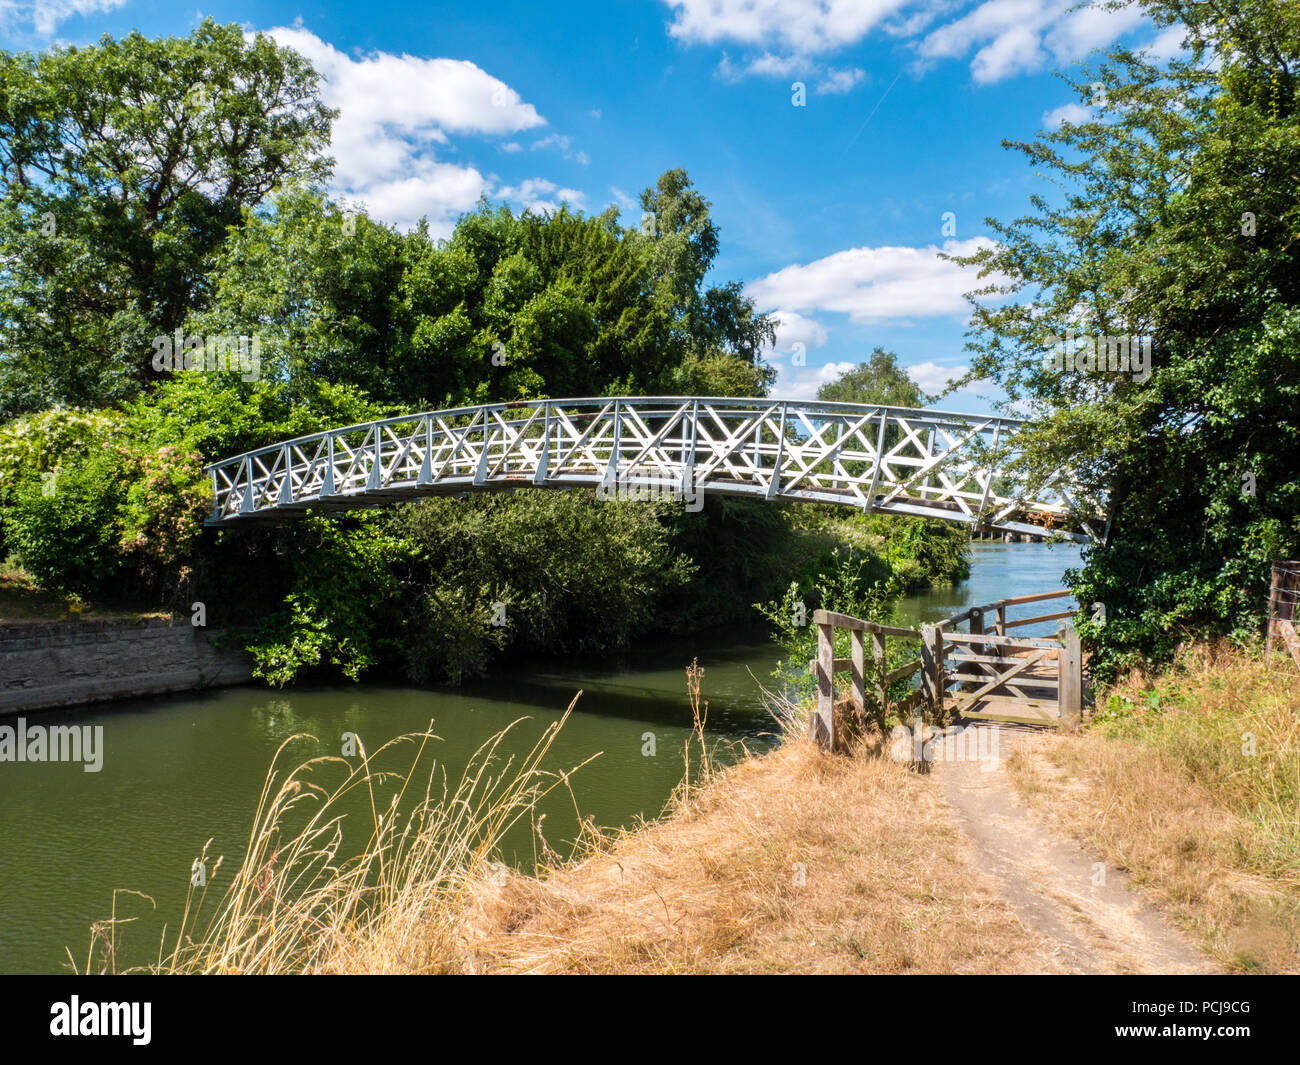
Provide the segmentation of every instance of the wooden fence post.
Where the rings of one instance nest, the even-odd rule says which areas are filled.
[[[984,612],[980,609],[972,609],[969,620],[969,630],[972,635],[983,635],[986,631],[984,621]],[[969,650],[970,655],[987,656],[990,646],[982,644],[971,644]],[[979,675],[987,672],[986,664],[980,663],[971,663],[971,670]],[[974,682],[964,682],[959,690],[973,690]]]
[[[852,694],[856,715],[861,729],[865,732],[866,724],[865,701],[865,654],[864,633],[860,630],[851,630],[851,660]]]
[[[1072,627],[1062,633],[1061,648],[1058,654],[1058,701],[1060,721],[1063,727],[1072,730],[1080,725],[1082,718],[1083,683],[1082,670],[1082,652],[1079,634]]]
[[[922,661],[921,678],[921,687],[924,700],[932,712],[936,712],[939,704],[938,671],[942,664],[935,661],[935,647],[936,627],[931,624],[922,624],[920,629],[922,636],[922,643],[920,655]]]
[[[933,655],[935,674],[934,688],[935,692],[935,703],[934,710],[936,722],[942,724],[945,719],[945,707],[946,685],[944,662],[944,633],[943,624],[941,623],[934,627],[933,642]]]
[[[1271,653],[1279,643],[1288,651],[1300,667],[1300,634],[1296,631],[1297,605],[1300,601],[1300,561],[1277,561],[1272,566],[1266,649]]]
[[[1271,575],[1266,644],[1266,652],[1271,653],[1277,637],[1277,606],[1282,577],[1282,568],[1278,562],[1274,562],[1271,567]]]
[[[888,671],[885,636],[879,632],[872,632],[872,653],[875,672],[875,681],[874,685],[879,704],[879,711],[882,717],[888,713],[888,686],[884,680]]]
[[[810,720],[810,736],[827,751],[834,750],[834,709],[833,705],[834,631],[832,624],[818,623],[818,692],[816,709]]]

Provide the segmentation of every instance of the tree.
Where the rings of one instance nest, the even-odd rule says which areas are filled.
[[[247,214],[244,222],[211,257],[207,284],[212,296],[206,309],[185,323],[186,333],[258,336],[262,376],[283,381],[294,398],[310,402],[321,384],[346,384],[383,403],[394,404],[414,397],[408,368],[393,356],[398,345],[396,311],[406,263],[406,242],[398,233],[370,218],[364,211],[348,212],[317,190],[294,188],[278,196],[270,210]]]
[[[458,221],[450,240],[433,242],[424,224],[402,235],[359,212],[345,213],[318,191],[302,188],[280,194],[271,208],[249,216],[210,259],[210,304],[191,324],[195,332],[239,333],[255,327],[263,339],[267,373],[278,375],[293,393],[308,397],[319,382],[353,386],[388,406],[424,408],[552,396],[676,393],[764,394],[774,376],[758,355],[773,329],[735,281],[706,289],[703,280],[718,239],[706,205],[681,170],[661,177],[655,204],[670,228],[649,233],[619,225],[616,210],[589,217],[564,207],[552,213],[519,215],[485,200]]]
[[[653,278],[659,302],[670,310],[675,336],[688,353],[701,357],[722,350],[758,366],[763,347],[775,343],[775,325],[770,316],[757,314],[753,301],[743,295],[743,287],[738,281],[705,289],[702,285],[719,249],[719,232],[711,217],[709,202],[696,190],[684,169],[678,168],[662,173],[655,186],[644,190],[640,198],[644,213],[641,231],[652,247]]]
[[[993,377],[1035,421],[1024,440],[1024,471],[1036,480],[1063,466],[1083,492],[1108,495],[1112,522],[1109,542],[1086,553],[1084,569],[1071,577],[1077,599],[1106,606],[1105,621],[1080,627],[1096,651],[1099,676],[1166,657],[1181,638],[1202,633],[1257,634],[1261,626],[1270,560],[1300,555],[1300,190],[1294,176],[1300,169],[1300,14],[1294,5],[1271,0],[1235,4],[1145,0],[1143,6],[1158,24],[1187,26],[1191,55],[1164,68],[1121,48],[1074,88],[1093,116],[1013,147],[1056,175],[1066,190],[1063,199],[1034,196],[1031,215],[993,225],[1001,244],[961,261],[1010,280],[976,292],[970,378]]]
[[[0,418],[60,402],[92,406],[134,393],[151,375],[152,337],[175,330],[206,297],[205,258],[224,241],[228,229],[288,179],[323,179],[330,164],[319,152],[328,142],[332,113],[317,100],[318,77],[305,59],[261,33],[248,40],[239,26],[203,21],[189,37],[151,40],[135,32],[119,40],[104,36],[97,46],[56,48],[40,55],[0,52],[0,410]]]
[[[876,346],[868,360],[844,372],[837,379],[820,385],[817,394],[818,401],[870,404],[881,404],[890,406],[920,408],[934,402],[936,397],[926,394],[897,363],[898,355]]]

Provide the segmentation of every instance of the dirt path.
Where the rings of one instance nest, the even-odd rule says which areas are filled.
[[[1075,843],[1051,829],[1017,794],[1004,762],[1015,747],[1028,753],[1049,738],[1003,727],[999,733],[998,760],[935,762],[934,775],[942,795],[955,810],[957,823],[971,844],[973,864],[994,882],[999,892],[1028,928],[1050,939],[1064,968],[1081,973],[1206,973],[1222,971],[1132,889],[1125,874],[1102,863]]]

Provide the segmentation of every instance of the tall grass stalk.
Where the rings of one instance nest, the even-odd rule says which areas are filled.
[[[277,751],[260,796],[245,852],[226,891],[209,907],[209,891],[217,884],[220,858],[202,886],[191,884],[177,929],[151,969],[166,973],[415,972],[454,969],[457,933],[471,891],[501,867],[495,864],[502,838],[557,787],[567,787],[569,774],[543,770],[542,764],[578,699],[576,695],[561,719],[547,727],[527,755],[506,755],[501,746],[521,721],[514,722],[479,746],[453,788],[435,759],[421,772],[428,746],[439,739],[431,729],[395,738],[370,755],[361,747],[357,765],[339,756],[317,756],[285,772],[286,749],[303,735],[288,738]],[[117,956],[111,930],[119,923],[115,911],[108,939],[94,931],[84,971],[115,971]],[[344,835],[358,797],[369,814],[362,828],[367,838],[359,850]],[[407,745],[416,748],[409,772],[402,774],[379,769],[376,764]],[[343,779],[332,786],[324,781],[339,773]]]

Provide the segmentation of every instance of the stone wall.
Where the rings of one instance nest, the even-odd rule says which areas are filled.
[[[0,715],[241,683],[251,680],[251,659],[239,652],[218,650],[214,645],[222,633],[152,618],[145,621],[96,621],[20,624],[0,626]]]

